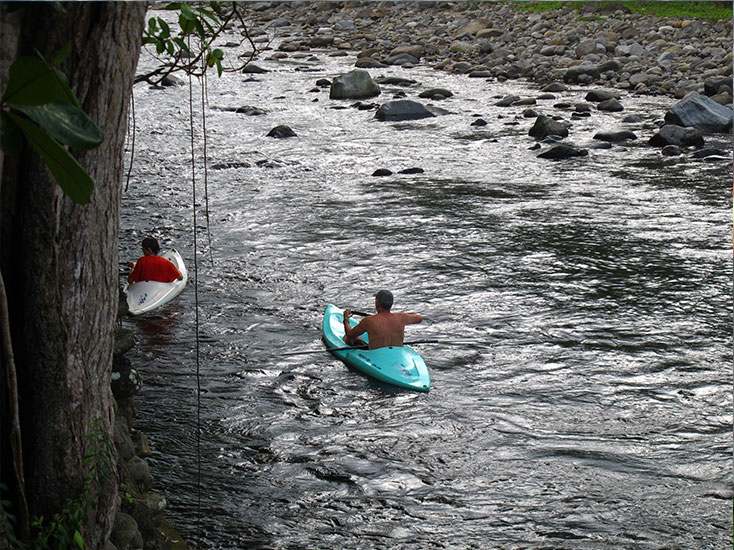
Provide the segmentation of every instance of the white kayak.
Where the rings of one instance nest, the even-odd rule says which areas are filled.
[[[127,301],[130,313],[133,315],[139,315],[148,312],[169,302],[180,294],[185,287],[188,279],[188,274],[182,258],[176,249],[173,249],[160,255],[173,263],[178,270],[183,275],[183,279],[174,281],[169,283],[153,281],[142,281],[130,284],[127,290]]]

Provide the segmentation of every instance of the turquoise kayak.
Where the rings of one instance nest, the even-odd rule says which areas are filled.
[[[420,391],[429,391],[431,383],[427,367],[422,357],[414,350],[408,346],[391,346],[372,350],[365,349],[337,350],[330,352],[335,356],[348,365],[373,378],[400,387]],[[329,349],[345,347],[343,322],[344,322],[343,310],[329,303],[326,308],[323,321],[323,339]],[[356,319],[349,319],[352,326],[357,324]],[[363,333],[362,338],[368,342],[367,335]]]

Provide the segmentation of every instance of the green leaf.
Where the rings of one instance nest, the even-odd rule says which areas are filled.
[[[163,19],[159,18],[159,24],[161,28],[161,31],[160,38],[169,38],[171,35],[170,31],[170,27],[168,25]]]
[[[181,28],[181,32],[183,36],[190,34],[196,27],[196,23],[194,20],[188,19],[182,15],[179,18],[179,24]]]
[[[62,144],[81,149],[91,149],[100,145],[104,139],[104,135],[94,122],[79,108],[65,103],[54,102],[49,104],[36,106],[17,107],[17,109],[25,114]]]
[[[70,39],[56,56],[53,61],[51,65],[55,67],[64,61],[69,57],[72,47],[72,43]]]
[[[36,124],[13,113],[8,114],[21,129],[31,145],[41,156],[50,170],[55,180],[67,196],[79,204],[85,204],[89,202],[94,186],[94,182],[70,153],[40,129]]]
[[[12,120],[8,114],[4,111],[0,111],[0,146],[6,155],[16,156],[21,153],[22,145],[22,135],[17,125]]]
[[[71,102],[70,97],[74,97],[65,80],[61,80],[56,71],[37,58],[29,56],[24,56],[17,59],[10,67],[7,87],[3,96],[2,101],[14,106],[23,105],[39,105],[56,101]]]
[[[178,37],[176,37],[175,39],[174,37],[174,42],[178,45],[180,49],[186,53],[190,53],[189,48],[185,41]]]
[[[188,20],[193,21],[197,20],[198,18],[194,12],[191,9],[187,3],[181,3],[180,6],[180,10],[181,16]]]
[[[156,45],[156,50],[158,54],[160,54],[164,52],[166,48],[166,46],[164,42],[160,40],[157,40]]]
[[[157,23],[156,18],[150,18],[148,22],[148,26],[149,32],[154,33],[158,30],[157,27]]]
[[[218,77],[221,77],[223,73],[223,69],[222,64],[220,60],[217,60],[216,62]]]

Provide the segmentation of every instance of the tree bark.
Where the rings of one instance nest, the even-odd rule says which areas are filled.
[[[110,387],[114,326],[118,299],[118,243],[123,165],[123,149],[127,124],[127,111],[140,49],[147,4],[138,2],[64,2],[62,13],[47,3],[25,3],[20,14],[18,55],[32,55],[35,49],[51,61],[69,39],[72,43],[72,56],[61,66],[86,113],[97,123],[106,137],[98,149],[72,153],[96,183],[90,203],[81,207],[64,195],[37,154],[27,146],[19,158],[5,157],[0,190],[0,268],[7,288],[13,348],[17,372],[26,492],[31,516],[49,517],[82,489],[87,439],[96,420],[109,435],[114,415]],[[113,475],[96,497],[97,509],[89,513],[82,532],[86,548],[102,548],[108,538],[114,517],[116,485]],[[2,440],[3,454],[2,482],[12,486],[7,461],[5,427]],[[1,6],[0,19],[6,15],[7,5]],[[0,70],[6,70],[8,63],[0,63]]]

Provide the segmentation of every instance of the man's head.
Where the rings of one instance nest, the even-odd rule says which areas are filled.
[[[142,242],[142,249],[150,249],[152,253],[157,255],[160,250],[160,247],[158,242],[155,238],[151,237],[146,237]]]
[[[388,311],[390,310],[393,304],[393,296],[391,292],[387,290],[380,290],[375,296],[377,305],[382,309]]]

